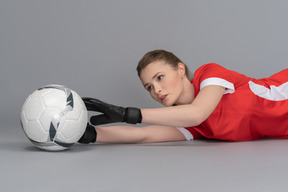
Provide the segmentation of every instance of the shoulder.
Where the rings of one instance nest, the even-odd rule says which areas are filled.
[[[230,81],[234,81],[238,79],[248,78],[246,76],[237,72],[226,68],[216,63],[209,63],[203,65],[196,70],[194,74],[194,79],[197,80],[203,81],[204,79],[212,77],[225,79]]]
[[[222,69],[223,70],[224,68],[224,70],[226,69],[222,66],[216,63],[207,63],[209,64],[205,64],[198,68],[195,72],[195,74],[206,72],[208,71],[206,70],[210,71]]]
[[[234,71],[227,69],[224,67],[216,63],[209,63],[204,65],[203,65],[195,71],[194,76],[193,82],[194,86],[197,90],[199,90],[209,85],[216,85],[221,86],[226,88],[225,94],[226,93],[233,93],[235,90],[235,85],[239,85],[239,82],[243,81],[243,78],[246,79],[244,76]]]
[[[194,81],[200,81],[200,82],[207,78],[212,77],[217,77],[222,74],[227,74],[229,70],[228,70],[220,65],[216,63],[208,63],[203,65],[196,70],[194,74]]]

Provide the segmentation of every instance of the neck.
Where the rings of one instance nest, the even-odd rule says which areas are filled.
[[[190,82],[188,78],[185,78],[183,84],[183,91],[180,101],[176,103],[177,105],[190,104],[193,102],[195,96],[194,93],[194,87],[192,83]]]

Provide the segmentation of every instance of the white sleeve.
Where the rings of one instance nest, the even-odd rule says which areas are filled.
[[[220,78],[216,78],[212,77],[214,78],[208,78],[202,81],[200,85],[200,90],[205,87],[209,85],[216,85],[221,86],[225,88],[226,88],[224,94],[230,93],[234,93],[235,91],[234,84],[226,80]]]
[[[186,140],[189,140],[187,141],[192,140],[195,138],[193,136],[187,129],[183,128],[179,128],[177,127],[178,130],[181,131],[184,136],[185,136]]]

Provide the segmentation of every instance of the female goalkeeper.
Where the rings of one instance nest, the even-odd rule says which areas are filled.
[[[146,53],[139,62],[137,67],[138,75],[144,87],[150,94],[152,98],[167,107],[160,108],[142,109],[128,107],[126,108],[109,104],[94,98],[82,98],[88,110],[93,111],[102,112],[102,115],[92,116],[90,121],[95,127],[88,125],[84,134],[79,141],[81,143],[99,142],[110,143],[133,143],[179,141],[197,139],[212,139],[230,141],[243,141],[254,140],[262,138],[288,138],[288,68],[268,78],[258,79],[251,78],[213,63],[205,64],[195,71],[193,79],[190,80],[187,66],[178,58],[173,53],[163,50],[157,50]],[[140,127],[132,126],[119,126],[101,127],[102,124],[115,122],[138,123],[150,124],[147,126]]]

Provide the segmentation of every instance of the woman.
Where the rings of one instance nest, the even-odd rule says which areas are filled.
[[[92,125],[98,125],[115,122],[137,123],[152,124],[149,126],[140,127],[124,126],[95,127],[88,125],[84,134],[78,142],[83,143],[98,142],[129,143],[160,142],[169,141],[179,141],[204,138],[231,141],[243,141],[254,140],[267,137],[272,138],[288,138],[288,68],[268,78],[258,79],[251,78],[230,70],[226,69],[215,63],[205,64],[194,72],[194,77],[190,82],[188,69],[186,65],[172,53],[164,50],[156,50],[146,53],[139,62],[137,67],[138,75],[144,87],[150,94],[153,99],[167,107],[161,108],[143,109],[133,108],[125,108],[108,104],[93,98],[83,98],[88,110],[102,112],[103,114],[91,118]]]

